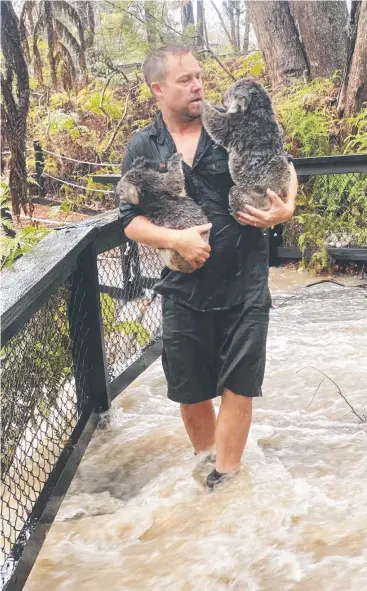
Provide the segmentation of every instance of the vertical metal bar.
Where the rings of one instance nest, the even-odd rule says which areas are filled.
[[[96,412],[103,412],[110,408],[111,401],[106,360],[98,278],[97,259],[95,244],[91,242],[78,257],[77,267],[72,276],[70,307],[69,313],[70,323],[70,332],[75,373],[78,414],[80,416],[86,404],[93,400]]]

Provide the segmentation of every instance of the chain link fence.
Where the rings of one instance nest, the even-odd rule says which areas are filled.
[[[110,382],[120,374],[149,347],[161,337],[161,297],[153,291],[153,286],[158,281],[163,265],[156,250],[127,241],[125,245],[106,252],[98,256],[98,267],[102,317],[104,333],[108,375]]]
[[[6,342],[1,351],[2,407],[1,460],[2,475],[1,496],[1,581],[6,581],[25,542],[32,533],[32,514],[63,451],[67,446],[83,411],[91,412],[97,400],[91,400],[91,386],[82,382],[91,371],[94,345],[87,316],[90,311],[90,290],[95,287],[83,275],[83,268],[88,267],[87,258],[30,318],[20,330]],[[110,383],[116,378],[161,337],[161,298],[152,289],[160,276],[162,264],[157,251],[129,241],[125,242],[97,256],[97,265],[107,378]]]
[[[1,352],[2,358],[1,378],[2,382],[2,416],[1,449],[2,488],[1,501],[1,549],[3,566],[25,525],[39,496],[66,444],[87,401],[77,399],[75,384],[75,365],[73,361],[69,314],[71,293],[71,283],[67,280],[40,308],[17,334],[6,343]],[[84,358],[80,355],[78,363],[84,364]]]

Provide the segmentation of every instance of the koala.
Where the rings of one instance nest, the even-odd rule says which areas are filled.
[[[271,206],[271,201],[266,192],[267,187],[276,192],[284,201],[287,197],[290,181],[290,168],[283,147],[282,136],[275,118],[270,98],[264,87],[259,83],[248,78],[242,78],[233,84],[226,92],[223,98],[223,102],[226,112],[219,112],[204,100],[202,104],[202,122],[207,132],[214,141],[224,147],[229,152],[229,169],[235,185],[231,189],[229,195],[229,210],[232,216],[239,222],[236,211],[244,211],[244,205],[251,205],[261,210],[268,210]]]
[[[175,229],[184,229],[208,223],[208,219],[198,204],[186,194],[185,179],[182,164],[182,154],[175,153],[167,162],[167,172],[158,172],[149,161],[143,158],[136,158],[131,169],[126,172],[117,185],[116,190],[119,199],[139,206],[146,217],[155,225]],[[163,264],[172,270],[187,273],[191,273],[195,270],[180,254],[173,250],[167,249],[158,249],[160,254]],[[209,243],[209,231],[201,235],[205,241]]]

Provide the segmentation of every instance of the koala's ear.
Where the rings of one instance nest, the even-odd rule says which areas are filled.
[[[241,112],[245,112],[249,105],[251,100],[251,93],[249,87],[241,87],[243,88],[236,89],[234,93],[234,97],[229,105],[228,109],[228,113],[236,113],[240,110]]]

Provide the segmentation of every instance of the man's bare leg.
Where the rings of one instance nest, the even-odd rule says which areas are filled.
[[[222,394],[220,410],[218,415],[215,435],[216,451],[216,470],[220,473],[233,473],[239,469],[241,459],[246,443],[252,419],[252,398],[238,395],[227,389]]]
[[[216,416],[212,400],[203,402],[192,404],[181,404],[181,414],[186,430],[193,445],[196,453],[207,450],[214,446],[215,442]]]

